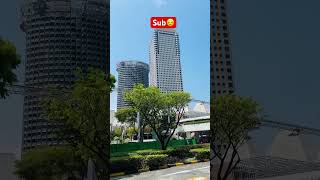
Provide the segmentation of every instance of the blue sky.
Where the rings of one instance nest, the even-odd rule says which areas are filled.
[[[116,65],[119,61],[126,60],[137,60],[149,63],[148,53],[149,51],[149,45],[153,31],[150,27],[150,17],[155,16],[173,16],[177,17],[177,27],[176,29],[179,34],[180,42],[181,57],[182,71],[184,90],[190,93],[194,99],[209,101],[210,85],[210,23],[210,7],[209,0],[121,0],[111,0],[111,4],[110,8],[111,14],[111,35],[110,40],[111,48],[110,65],[111,73],[117,77]],[[116,92],[111,93],[111,109],[116,109]]]

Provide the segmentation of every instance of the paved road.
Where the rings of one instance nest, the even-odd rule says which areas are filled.
[[[202,163],[192,164],[174,167],[169,168],[160,170],[146,172],[138,174],[134,174],[120,177],[114,177],[110,179],[113,180],[190,180],[210,180],[209,162],[204,162]]]

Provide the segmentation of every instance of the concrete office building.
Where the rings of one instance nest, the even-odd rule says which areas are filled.
[[[91,67],[101,69],[108,74],[109,46],[109,1],[105,0],[24,0],[21,9],[21,29],[26,33],[26,61],[25,86],[31,88],[26,88],[24,100],[23,139],[23,151],[42,145],[53,145],[61,143],[51,134],[58,126],[47,122],[42,116],[43,111],[40,104],[44,97],[48,97],[48,91],[45,89],[51,86],[57,86],[63,88],[67,88],[71,87],[75,79],[74,72],[77,67],[84,69]]]
[[[179,37],[177,32],[173,29],[155,29],[153,35],[150,46],[149,56],[150,62],[150,85],[158,87],[163,92],[179,91],[183,91],[183,87],[181,67],[180,58],[180,52]]]
[[[232,66],[232,62],[231,45],[227,13],[227,0],[210,0],[211,12],[211,17],[210,15],[211,22],[210,26],[211,32],[211,39],[210,46],[211,50],[210,54],[211,76],[211,83],[210,87],[211,91],[211,95],[218,96],[224,94],[233,93],[234,91],[233,71]]]
[[[210,93],[211,97],[215,97],[223,95],[228,94],[234,93],[234,81],[232,63],[231,45],[228,21],[227,12],[227,0],[210,0]],[[211,176],[214,176],[217,172],[215,171],[217,167],[211,166]],[[225,145],[214,142],[216,147],[222,147],[225,151]],[[211,124],[211,129],[213,129],[213,124],[211,120],[210,126]],[[211,164],[215,164],[214,160],[212,160]],[[212,150],[210,154],[213,154]]]
[[[117,109],[120,109],[128,106],[129,104],[125,101],[124,96],[126,91],[132,90],[135,84],[142,84],[146,87],[148,87],[149,83],[149,68],[148,64],[142,62],[136,61],[121,61],[121,62],[117,64],[118,80],[117,102]]]

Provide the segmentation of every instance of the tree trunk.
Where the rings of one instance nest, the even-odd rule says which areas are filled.
[[[162,150],[166,150],[166,145],[165,144],[167,143],[163,142],[159,142],[161,143],[161,148]]]
[[[139,129],[139,142],[141,142],[142,144],[144,137],[144,130],[143,126],[140,126]]]
[[[143,123],[140,116],[140,114],[138,111],[137,115],[138,129],[138,142],[142,143],[144,138],[144,128]]]
[[[165,143],[166,145],[165,140],[161,139],[158,137],[158,140],[161,146],[161,150],[166,150],[166,148]]]

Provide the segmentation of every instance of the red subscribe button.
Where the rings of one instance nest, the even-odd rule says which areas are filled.
[[[151,25],[151,28],[176,28],[176,17],[151,17],[150,21]]]

